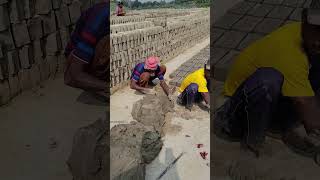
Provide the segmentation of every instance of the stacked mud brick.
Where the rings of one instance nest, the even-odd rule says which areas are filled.
[[[38,85],[43,81],[53,77],[58,72],[63,71],[63,65],[65,61],[63,54],[64,47],[68,41],[75,24],[81,13],[81,10],[85,10],[93,4],[100,1],[86,0],[0,0],[0,106],[6,103],[11,99],[23,91],[34,87]]]
[[[160,57],[162,63],[171,59],[190,47],[201,41],[205,38],[209,37],[209,9],[193,9],[191,10],[164,10],[140,11],[143,16],[137,14],[135,17],[112,17],[112,23],[118,22],[110,27],[112,32],[113,32],[121,26],[121,30],[111,34],[111,47],[110,68],[111,92],[113,92],[127,84],[132,72],[132,70],[136,64],[143,61],[147,57],[151,55],[155,55]],[[145,24],[145,26],[133,25],[131,24]],[[162,14],[155,16],[155,13]],[[128,22],[130,18],[131,18],[132,22]],[[136,14],[139,11],[135,11]]]
[[[169,75],[169,76],[172,80],[168,83],[171,85],[179,87],[186,76],[195,71],[199,69],[204,67],[204,63],[205,65],[208,61],[210,57],[210,48],[208,45],[207,47],[203,49],[197,54],[191,58],[191,59],[184,63],[182,65]]]

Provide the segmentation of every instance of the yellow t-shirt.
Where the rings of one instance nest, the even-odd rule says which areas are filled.
[[[200,68],[200,69],[195,71],[187,76],[183,81],[180,86],[179,91],[182,92],[192,83],[194,83],[198,85],[198,92],[209,92],[207,86],[207,81],[205,77],[205,75],[204,68]]]
[[[226,96],[232,96],[240,85],[252,74],[260,67],[270,67],[274,68],[282,73],[284,77],[284,82],[282,86],[282,94],[289,97],[314,96],[314,92],[308,79],[309,67],[309,63],[307,57],[304,52],[301,45],[302,41],[301,32],[301,22],[294,22],[286,25],[282,27],[261,39],[255,42],[240,53],[234,61],[226,80],[224,88],[224,92]]]

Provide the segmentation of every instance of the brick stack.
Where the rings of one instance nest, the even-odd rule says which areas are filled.
[[[0,106],[6,103],[11,99],[23,91],[39,85],[39,83],[53,77],[58,72],[62,72],[65,59],[63,55],[63,49],[68,41],[75,24],[81,13],[81,10],[85,10],[93,4],[100,1],[88,0],[35,0],[31,1],[27,0],[0,0]]]
[[[159,56],[162,62],[165,62],[173,58],[188,48],[203,40],[205,38],[209,37],[209,29],[210,31],[209,22],[209,9],[201,9],[192,13],[201,13],[201,16],[191,15],[189,14],[183,18],[181,16],[177,19],[173,18],[164,18],[168,21],[164,24],[166,25],[153,23],[153,26],[141,29],[137,29],[119,32],[111,35],[111,51],[110,62],[111,92],[113,92],[127,84],[131,74],[132,70],[136,64],[143,61],[147,57],[151,55]],[[152,20],[149,16],[148,21],[155,22],[165,19],[162,17],[157,16]],[[162,10],[156,10],[161,14]],[[119,17],[121,20],[122,23],[123,17]],[[116,27],[111,25],[111,32],[113,27]],[[142,12],[144,14],[148,13]],[[117,17],[112,17],[116,19]],[[184,13],[186,12],[180,11]]]

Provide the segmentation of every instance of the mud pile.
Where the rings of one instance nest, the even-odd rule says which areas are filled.
[[[153,161],[157,157],[161,150],[163,143],[161,140],[161,136],[163,132],[162,128],[165,123],[165,116],[173,107],[173,103],[171,103],[165,95],[147,95],[141,100],[136,102],[133,107],[132,114],[133,118],[137,121],[130,124],[121,124],[112,128],[110,132],[110,151],[111,149],[110,158],[110,166],[111,180],[123,180],[127,179],[134,180],[134,179],[141,180],[145,179],[145,166]]]

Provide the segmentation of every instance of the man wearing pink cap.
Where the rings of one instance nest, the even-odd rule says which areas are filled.
[[[160,80],[160,85],[163,89],[166,94],[170,97],[169,88],[165,81],[164,80],[164,76],[166,71],[166,67],[164,65],[160,65],[160,62],[158,57],[152,56],[147,58],[144,62],[137,64],[133,70],[131,78],[131,83],[130,87],[143,93],[146,94],[150,92],[150,87],[157,85]]]

